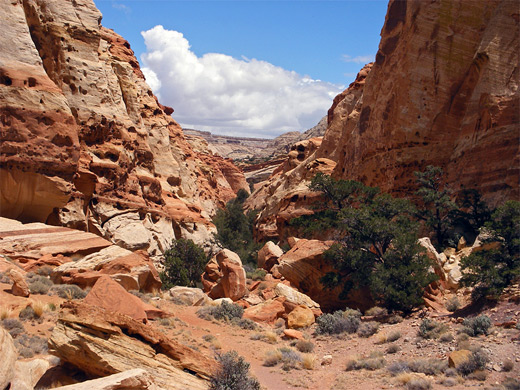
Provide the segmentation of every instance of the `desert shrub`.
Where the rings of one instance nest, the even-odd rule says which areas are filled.
[[[246,276],[254,281],[259,281],[259,280],[263,281],[264,280],[267,273],[267,271],[263,269],[257,269],[252,272],[250,272],[246,273]]]
[[[384,367],[386,363],[383,357],[376,354],[371,354],[371,356],[364,358],[354,358],[347,361],[346,371],[359,370],[364,369],[372,371],[380,369]]]
[[[451,312],[454,312],[460,308],[460,303],[457,297],[451,297],[446,303],[446,309]]]
[[[441,334],[439,338],[439,341],[444,342],[450,342],[454,340],[454,337],[452,333],[447,332],[442,334]]]
[[[2,327],[8,331],[13,338],[15,338],[19,335],[25,332],[25,330],[23,324],[17,319],[12,318],[8,318],[1,321],[1,323]]]
[[[514,367],[514,362],[511,360],[508,359],[504,361],[502,367],[503,371],[508,372],[512,371]]]
[[[387,319],[387,323],[390,324],[397,324],[403,322],[403,317],[397,314],[394,314]]]
[[[468,379],[470,379],[480,381],[485,381],[487,377],[487,375],[486,371],[481,370],[477,370],[468,375]]]
[[[0,320],[3,320],[10,317],[12,315],[13,311],[12,309],[8,307],[3,306],[1,307],[0,308]]]
[[[454,368],[447,368],[444,373],[445,376],[448,377],[457,377],[458,375],[458,373],[456,369]]]
[[[316,319],[317,324],[316,333],[319,334],[339,334],[344,332],[351,333],[356,332],[360,324],[360,320],[357,316],[353,316],[353,315],[345,317],[343,311],[337,311],[332,314],[327,313],[320,316]]]
[[[466,376],[478,370],[484,370],[489,359],[486,353],[482,349],[474,350],[467,361],[461,363],[457,369],[461,375]]]
[[[36,354],[42,354],[47,352],[48,346],[47,339],[36,336],[28,336],[27,334],[23,334],[15,339],[15,345],[19,351],[22,356],[26,358],[32,357]]]
[[[292,348],[286,347],[282,347],[273,351],[269,351],[264,362],[264,366],[271,367],[275,366],[280,363],[282,363],[282,369],[286,371],[298,367],[300,363],[302,363],[303,359],[302,355],[297,351]]]
[[[380,307],[378,306],[374,306],[366,311],[365,314],[367,316],[381,316],[386,315],[388,314],[388,310],[385,308]]]
[[[428,390],[432,388],[431,382],[428,380],[424,378],[412,378],[406,385],[406,389],[409,390]]]
[[[253,321],[249,319],[245,318],[239,318],[235,317],[231,319],[231,323],[243,329],[248,330],[255,330],[258,328],[257,324]]]
[[[400,348],[397,344],[393,344],[393,343],[389,345],[388,346],[386,350],[387,355],[388,354],[392,354],[397,353],[400,349]]]
[[[298,340],[295,344],[296,349],[300,352],[305,353],[309,353],[313,351],[314,349],[314,345],[311,341],[303,340]]]
[[[68,300],[77,299],[82,299],[86,297],[87,293],[87,292],[83,290],[79,287],[76,285],[57,285],[52,288],[52,289],[58,296],[64,299],[70,299]]]
[[[220,366],[216,373],[210,379],[210,390],[260,390],[260,383],[249,375],[249,369],[250,365],[242,357],[238,355],[236,351],[232,351],[221,354],[217,354],[217,360]]]
[[[264,361],[263,365],[267,367],[271,367],[275,366],[281,361],[282,357],[282,356],[281,352],[277,349],[278,350],[270,351],[268,352],[265,360]]]
[[[37,274],[43,276],[49,276],[51,275],[53,271],[53,267],[46,265],[40,268],[36,271]]]
[[[492,325],[491,319],[485,315],[480,315],[480,316],[469,318],[464,319],[462,331],[472,337],[474,337],[482,334],[488,336],[489,330]]]
[[[411,371],[419,373],[423,373],[427,375],[437,375],[445,371],[448,367],[447,362],[443,360],[433,359],[421,359],[419,360],[415,360],[408,362],[408,366]]]
[[[173,241],[170,247],[164,253],[164,271],[160,273],[163,289],[169,289],[175,286],[183,286],[196,287],[196,283],[200,281],[200,277],[203,272],[208,260],[206,255],[203,249],[197,245],[190,239],[179,239]]]
[[[379,323],[378,323],[374,321],[370,321],[372,322],[361,323],[358,328],[357,330],[357,334],[359,337],[363,337],[367,338],[373,335],[378,331],[379,327]]]
[[[142,300],[143,302],[148,303],[150,302],[150,297],[147,295],[137,290],[131,290],[128,292]]]
[[[457,385],[457,380],[453,378],[449,377],[445,378],[442,378],[440,382],[439,383],[444,386],[447,387],[452,387],[456,385]]]
[[[271,344],[275,344],[278,340],[278,337],[276,333],[269,331],[265,331],[267,332],[253,334],[250,338],[253,340],[259,340],[264,341]]]
[[[229,303],[224,300],[220,305],[214,306],[205,306],[197,311],[197,315],[201,318],[208,320],[212,319],[228,321],[237,321],[242,318],[243,313],[244,309],[240,306],[233,303]]]
[[[418,336],[427,339],[435,339],[439,337],[443,333],[447,332],[447,326],[439,322],[426,318],[420,324],[418,332]]]
[[[28,320],[35,319],[39,318],[32,306],[29,305],[22,309],[19,314],[19,318],[22,320]]]
[[[387,369],[393,376],[397,375],[401,373],[410,371],[409,367],[408,362],[400,360],[390,364],[387,368]]]
[[[54,284],[48,277],[34,274],[29,272],[26,277],[26,280],[28,284],[31,294],[41,294],[43,295],[48,293],[51,288]]]
[[[388,342],[392,342],[396,341],[401,337],[401,333],[398,331],[392,331],[387,335],[386,340]]]
[[[301,364],[304,369],[310,370],[314,369],[314,368],[316,361],[316,356],[311,354],[304,354],[302,360]]]

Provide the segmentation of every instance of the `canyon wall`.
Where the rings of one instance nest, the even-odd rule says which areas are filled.
[[[519,112],[519,10],[517,1],[503,0],[472,2],[461,0],[420,1],[392,1],[389,6],[375,63],[362,69],[355,82],[335,98],[328,115],[328,128],[318,149],[293,164],[280,169],[254,193],[248,202],[249,207],[261,210],[257,226],[258,238],[283,238],[290,234],[287,219],[310,212],[308,185],[318,166],[338,178],[358,180],[401,196],[410,196],[416,190],[413,172],[423,170],[428,164],[444,168],[448,184],[456,191],[466,188],[477,188],[492,205],[508,199],[518,199],[520,166],[519,147],[520,123]]]
[[[101,26],[101,15],[91,0],[13,0],[0,3],[0,103],[0,215],[26,222],[39,221],[93,232],[131,250],[146,249],[153,257],[161,253],[173,238],[187,237],[199,242],[206,242],[214,229],[209,217],[241,188],[249,189],[243,174],[227,160],[194,151],[186,141],[179,126],[171,117],[173,109],[161,105],[147,84],[128,42],[112,31]]]

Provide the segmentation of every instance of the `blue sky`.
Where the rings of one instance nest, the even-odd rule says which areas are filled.
[[[191,127],[223,134],[272,137],[287,131],[304,131],[317,123],[331,105],[333,97],[352,82],[358,70],[367,62],[373,60],[378,46],[388,1],[370,0],[358,1],[214,1],[94,0],[103,15],[103,25],[114,30],[128,40],[143,68],[148,81],[162,103],[175,107],[173,117],[185,127]]]

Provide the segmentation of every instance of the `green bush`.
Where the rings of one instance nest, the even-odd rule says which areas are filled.
[[[427,339],[435,339],[439,337],[439,336],[447,331],[447,327],[443,324],[432,320],[427,318],[425,318],[420,324],[418,332],[418,336]]]
[[[460,303],[457,297],[451,297],[446,303],[446,309],[451,312],[454,312],[460,308]]]
[[[164,252],[164,271],[160,273],[163,289],[169,289],[176,285],[183,286],[195,287],[197,283],[200,279],[208,260],[202,248],[198,246],[190,239],[179,239],[173,241],[169,249]]]
[[[250,365],[242,357],[238,355],[236,351],[226,352],[226,353],[217,355],[217,360],[220,366],[217,372],[210,379],[210,390],[260,390],[260,383],[249,375],[249,369]]]
[[[217,320],[225,320],[229,321],[241,319],[243,314],[244,310],[241,306],[223,301],[220,305],[216,306],[207,306],[203,307],[197,311],[197,315],[202,318],[213,318]]]
[[[303,340],[298,340],[295,344],[296,349],[300,352],[305,353],[309,353],[313,351],[314,349],[314,345],[311,341]]]
[[[26,280],[28,284],[29,288],[31,294],[40,294],[44,295],[48,293],[51,288],[54,284],[48,277],[39,275],[32,273],[28,273],[26,276]]]
[[[267,273],[267,271],[263,269],[257,269],[252,272],[250,272],[246,273],[247,278],[251,279],[254,281],[262,281],[264,280]]]
[[[485,315],[479,315],[481,316],[470,318],[464,319],[462,331],[470,336],[474,337],[480,335],[488,335],[489,330],[492,325],[491,319]]]
[[[360,325],[360,320],[358,316],[352,315],[344,317],[344,311],[337,311],[332,314],[327,313],[320,316],[316,319],[317,326],[316,331],[317,334],[339,334],[344,332],[351,333],[355,333]]]
[[[376,321],[373,321],[369,322],[361,323],[357,330],[357,334],[360,338],[361,337],[367,338],[378,332],[379,327],[379,323],[375,322]]]
[[[479,349],[472,352],[469,359],[466,361],[461,363],[457,368],[458,371],[461,375],[466,376],[478,370],[484,370],[489,359],[486,353],[483,350]]]
[[[53,287],[52,286],[52,291],[56,292],[58,296],[64,299],[82,299],[86,297],[87,293],[86,291],[82,290],[79,286],[75,285],[57,285]]]
[[[461,259],[461,270],[463,274],[461,281],[462,285],[475,287],[471,297],[475,300],[488,296],[497,299],[504,289],[512,284],[520,275],[520,201],[509,201],[497,208],[486,225],[486,230],[490,236],[484,240],[483,244],[495,242],[499,244],[499,248],[477,251]]]

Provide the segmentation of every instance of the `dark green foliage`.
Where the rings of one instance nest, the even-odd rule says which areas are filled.
[[[419,188],[417,194],[422,198],[422,206],[417,214],[419,218],[425,221],[426,225],[430,227],[433,231],[434,237],[433,241],[438,250],[442,249],[445,245],[449,244],[449,232],[453,225],[453,219],[458,208],[456,204],[450,200],[452,192],[443,182],[443,170],[439,167],[429,165],[423,172],[414,172]]]
[[[260,383],[249,375],[249,369],[250,365],[243,358],[238,355],[236,351],[232,351],[226,353],[217,355],[217,360],[220,364],[220,368],[210,380],[210,390],[260,390]]]
[[[331,288],[342,285],[343,291],[340,297],[345,299],[352,288],[369,287],[376,301],[389,309],[409,312],[414,307],[421,304],[424,287],[436,279],[435,275],[428,272],[430,262],[422,253],[422,249],[417,243],[417,224],[411,219],[415,209],[406,199],[396,199],[385,193],[375,197],[369,197],[356,208],[349,208],[341,210],[342,227],[346,234],[342,243],[333,245],[325,254],[325,259],[332,263],[339,272],[326,274],[322,281],[324,285]]]
[[[489,330],[492,325],[491,319],[485,315],[481,315],[476,317],[464,319],[462,332],[463,332],[473,337],[480,335],[488,335]]]
[[[257,212],[252,210],[244,214],[243,205],[249,194],[242,189],[237,192],[237,197],[227,203],[225,209],[219,209],[213,219],[213,222],[217,228],[217,232],[214,236],[215,240],[224,248],[228,249],[238,254],[243,263],[251,263],[256,264],[257,258],[257,253],[261,246],[261,244],[255,242],[253,238],[253,227]]]
[[[474,189],[467,189],[462,191],[457,200],[457,204],[458,208],[455,212],[454,221],[454,225],[461,227],[466,234],[466,241],[473,242],[473,240],[478,234],[481,227],[490,220],[492,211],[487,204],[482,198],[480,192]]]
[[[504,289],[512,284],[514,280],[520,276],[520,201],[508,201],[497,209],[492,215],[491,220],[486,223],[486,231],[489,232],[489,237],[485,239],[484,243],[498,242],[500,246],[496,249],[491,249],[474,252],[469,256],[461,259],[461,269],[463,273],[461,283],[466,286],[475,286],[472,296],[475,300],[488,296],[494,298],[498,298]]]
[[[169,289],[175,286],[184,286],[195,287],[197,282],[199,282],[207,262],[207,258],[202,248],[198,246],[190,239],[179,239],[173,241],[172,245],[164,254],[164,271],[160,273],[163,289]]]
[[[355,333],[360,325],[360,320],[358,316],[354,315],[345,315],[344,311],[339,310],[331,314],[327,313],[320,316],[316,319],[317,326],[316,331],[317,334],[339,334],[344,332],[351,333]]]

